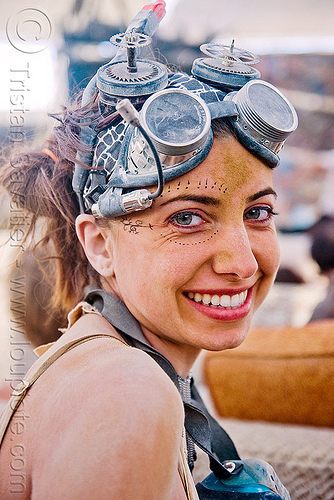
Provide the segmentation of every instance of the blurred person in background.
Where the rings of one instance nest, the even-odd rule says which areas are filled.
[[[317,305],[312,314],[310,321],[315,321],[325,319],[334,318],[334,217],[330,215],[324,215],[308,230],[311,240],[310,252],[312,257],[318,265],[321,273],[328,278],[328,283],[326,297]]]

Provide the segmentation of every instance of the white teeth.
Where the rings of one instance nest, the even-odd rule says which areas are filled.
[[[210,301],[212,305],[215,305],[216,306],[220,304],[220,297],[218,295],[214,295],[213,297],[212,295],[211,301]]]
[[[237,307],[239,305],[240,301],[240,295],[238,294],[231,296],[231,307]]]
[[[205,294],[202,296],[202,300],[203,304],[208,305],[211,303],[211,296],[209,294]]]
[[[224,307],[230,307],[231,305],[231,297],[227,295],[223,295],[222,297],[221,295],[220,301],[220,305]]]
[[[211,296],[210,294],[203,294],[190,292],[189,291],[187,295],[189,299],[193,300],[198,303],[202,303],[205,305],[211,305],[216,307],[231,308],[235,308],[239,307],[245,303],[247,297],[248,289],[240,293],[232,295],[233,296],[227,295],[221,295],[223,296],[215,295]]]

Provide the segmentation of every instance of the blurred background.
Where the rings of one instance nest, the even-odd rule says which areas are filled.
[[[311,254],[312,235],[309,230],[321,218],[334,216],[334,2],[330,0],[233,0],[166,0],[167,14],[153,40],[153,52],[160,61],[167,61],[174,68],[189,71],[194,59],[201,56],[199,45],[211,41],[229,44],[235,39],[235,44],[260,56],[261,60],[257,67],[264,79],[279,87],[293,103],[299,115],[299,128],[287,141],[281,154],[282,162],[274,174],[279,197],[277,224],[282,252],[282,265],[276,283],[266,303],[254,319],[256,324],[290,324],[298,326],[308,322],[316,306],[326,295],[329,283],[329,274],[323,273]],[[31,5],[25,1],[13,0],[1,4],[0,25],[1,77],[0,82],[0,136],[2,147],[28,139],[42,137],[53,124],[47,113],[53,112],[85,86],[98,68],[112,58],[116,49],[108,40],[114,34],[124,31],[129,22],[147,2],[142,0],[37,0]],[[10,250],[7,243],[3,248],[1,262],[3,300],[1,305],[4,316],[9,308],[7,275]],[[4,229],[10,215],[8,203],[2,198],[1,212],[2,242],[8,237],[8,230]],[[6,335],[1,335],[1,341],[5,350]],[[7,369],[3,361],[2,372]]]

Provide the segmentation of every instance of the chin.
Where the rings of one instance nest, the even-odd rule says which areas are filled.
[[[244,328],[235,330],[236,329],[225,329],[225,331],[218,334],[214,334],[209,336],[204,343],[202,337],[201,348],[210,351],[219,351],[236,348],[243,343],[249,332],[250,326],[245,326]]]

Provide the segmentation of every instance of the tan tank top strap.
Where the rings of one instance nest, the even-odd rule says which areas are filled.
[[[49,366],[61,356],[75,347],[91,340],[108,337],[117,340],[127,346],[126,342],[111,334],[107,333],[99,333],[95,334],[90,334],[84,335],[65,344],[51,354],[40,364],[36,363],[37,366],[32,365],[25,377],[16,387],[13,392],[12,395],[2,413],[0,419],[0,447],[6,431],[12,417],[12,416],[24,398],[27,391],[33,384],[45,371]]]
[[[187,458],[187,449],[185,428],[184,427],[182,436],[179,456],[178,467],[178,471],[188,500],[200,500],[195,486],[194,480],[189,468]]]

